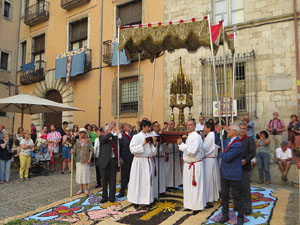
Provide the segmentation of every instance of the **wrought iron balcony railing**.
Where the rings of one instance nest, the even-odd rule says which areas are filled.
[[[45,79],[44,70],[45,72],[45,62],[43,61],[38,61],[30,63],[29,63],[22,66],[23,68],[23,75],[20,76],[20,83],[23,85],[31,84],[32,83],[41,81]]]
[[[106,65],[110,65],[112,64],[113,50],[113,44],[112,40],[108,40],[103,42],[103,63],[108,64]],[[141,53],[141,60],[147,59],[147,56],[145,54]],[[130,61],[134,61],[133,62],[138,60],[138,54]]]
[[[49,19],[49,4],[47,1],[43,0],[44,1],[41,1],[36,4],[32,5],[25,9],[24,19],[24,23],[29,26],[33,26],[46,21]]]
[[[61,0],[61,7],[66,10],[71,10],[75,8],[79,7],[90,2],[90,0]]]

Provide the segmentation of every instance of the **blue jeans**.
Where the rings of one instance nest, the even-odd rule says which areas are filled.
[[[9,181],[10,177],[10,170],[11,160],[0,160],[0,181]],[[4,171],[5,173],[5,180],[4,177]]]
[[[270,160],[270,155],[268,153],[264,153],[260,152],[261,153],[257,153],[256,156],[258,164],[259,170],[259,176],[261,181],[264,181],[264,171],[265,169],[266,177],[266,181],[270,181],[270,172],[269,168]]]

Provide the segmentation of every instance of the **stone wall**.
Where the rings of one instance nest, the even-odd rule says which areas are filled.
[[[256,124],[256,131],[264,129],[274,110],[278,110],[280,116],[287,125],[290,114],[297,113],[296,67],[295,62],[295,47],[293,14],[293,7],[292,2],[288,2],[281,0],[264,0],[260,1],[250,0],[245,0],[244,8],[245,22],[237,25],[238,31],[236,52],[239,53],[249,52],[254,50],[256,54],[255,66],[257,95],[256,108],[256,118],[252,118]],[[178,50],[171,54],[166,53],[164,58],[165,68],[169,68],[164,73],[164,83],[165,87],[164,94],[164,117],[166,121],[170,118],[169,99],[169,85],[172,77],[178,73],[179,61],[180,55],[183,59],[183,69],[185,74],[192,77],[194,84],[194,106],[191,112],[196,119],[202,111],[201,93],[202,89],[201,78],[202,74],[200,58],[210,58],[211,54],[209,50],[201,49],[195,54],[190,54],[185,50]],[[205,15],[206,7],[211,5],[211,0],[202,1],[188,0],[183,1],[165,0],[164,3],[165,9],[164,16],[165,20],[171,20],[196,17],[201,17]],[[222,46],[219,50],[218,56],[222,55]],[[229,32],[233,27],[225,27]],[[229,55],[229,50],[225,52]],[[174,114],[179,114],[176,110]],[[186,110],[186,117],[188,112]]]

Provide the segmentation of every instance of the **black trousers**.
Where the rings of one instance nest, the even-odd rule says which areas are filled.
[[[250,176],[249,171],[245,170],[243,170],[242,176],[243,174],[242,187],[242,191],[244,207],[247,210],[251,210],[252,208],[252,199],[250,183]]]
[[[101,186],[101,181],[100,170],[100,166],[99,165],[95,165],[96,175],[96,181],[98,186]]]
[[[228,180],[225,179],[221,172],[221,184],[222,204],[222,212],[223,216],[228,216],[229,212],[229,192],[230,186],[232,191],[232,192],[236,210],[238,211],[238,215],[239,217],[244,216],[245,212],[244,203],[243,205],[242,186],[242,181]]]
[[[121,167],[121,185],[120,194],[124,194],[127,188],[130,176],[130,172],[133,159],[133,158],[125,160],[124,159],[124,163]]]
[[[102,198],[107,199],[108,197],[107,187],[109,184],[109,198],[111,199],[115,199],[116,187],[116,177],[118,164],[116,158],[111,158],[106,168],[101,168],[100,166],[101,183],[102,181],[103,193]]]

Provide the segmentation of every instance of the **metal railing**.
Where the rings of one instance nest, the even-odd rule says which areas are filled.
[[[103,63],[108,64],[106,65],[110,65],[112,64],[113,48],[113,44],[112,40],[108,40],[103,42]],[[143,53],[141,53],[141,60],[147,59],[147,56]],[[135,54],[137,55],[130,60],[133,62],[138,60],[138,54]]]
[[[36,4],[32,5],[25,9],[24,19],[24,23],[29,26],[33,26],[40,23],[48,20],[49,18],[49,3],[45,0],[43,1],[41,1]]]
[[[24,74],[20,76],[20,83],[23,85],[31,84],[32,83],[41,81],[45,79],[44,70],[45,72],[45,65],[46,65],[45,61],[36,61],[35,64],[35,68],[33,69],[31,69],[25,72],[22,73]]]

